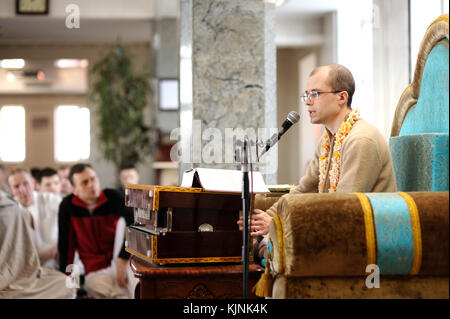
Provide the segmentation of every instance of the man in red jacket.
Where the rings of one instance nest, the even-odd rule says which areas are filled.
[[[71,168],[69,179],[73,186],[73,194],[64,198],[59,209],[59,226],[58,247],[60,259],[60,270],[64,272],[70,272],[76,249],[85,268],[85,282],[84,287],[89,296],[97,298],[124,298],[131,297],[137,282],[130,274],[128,262],[129,254],[125,251],[124,240],[124,227],[133,223],[133,213],[131,208],[125,207],[123,195],[112,189],[101,189],[97,175],[90,164],[76,164]]]

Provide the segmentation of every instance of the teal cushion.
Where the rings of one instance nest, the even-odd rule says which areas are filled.
[[[447,40],[443,40],[432,49],[426,61],[422,77],[420,95],[416,105],[407,113],[401,128],[399,136],[426,133],[449,133],[449,49]]]
[[[390,137],[389,144],[392,156],[398,191],[449,191],[449,135],[444,133],[429,133],[427,134],[419,134],[404,136]]]
[[[377,257],[377,264],[382,275],[409,275],[414,259],[414,237],[412,228],[411,215],[407,204],[402,196],[396,193],[366,193],[372,207],[376,237]]]

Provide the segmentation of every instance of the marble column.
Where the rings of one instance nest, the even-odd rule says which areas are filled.
[[[234,160],[235,140],[247,135],[251,139],[266,139],[276,128],[276,52],[274,30],[275,5],[259,0],[180,0],[180,45],[179,49],[180,103],[180,120],[179,143],[180,174],[186,169],[193,167],[201,167],[238,169],[239,165]],[[253,166],[264,174],[266,184],[276,183],[277,151],[276,147],[261,157],[260,165]],[[252,163],[257,161],[254,146],[251,150]]]

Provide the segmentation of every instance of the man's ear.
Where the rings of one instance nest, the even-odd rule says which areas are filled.
[[[348,101],[348,96],[349,96],[347,91],[342,91],[338,93],[339,98],[339,102],[343,104],[343,105],[347,105]]]
[[[72,193],[77,196],[78,196],[78,192],[75,186],[76,185],[72,185],[71,183],[72,189]]]

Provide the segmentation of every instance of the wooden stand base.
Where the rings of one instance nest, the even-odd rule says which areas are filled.
[[[130,263],[132,269],[139,282],[135,297],[139,299],[242,299],[243,266],[240,264],[219,264],[160,265],[150,264],[135,256],[132,256]],[[263,271],[262,267],[252,262],[249,267],[249,298],[253,299],[258,298],[253,294],[252,289],[259,279]]]

